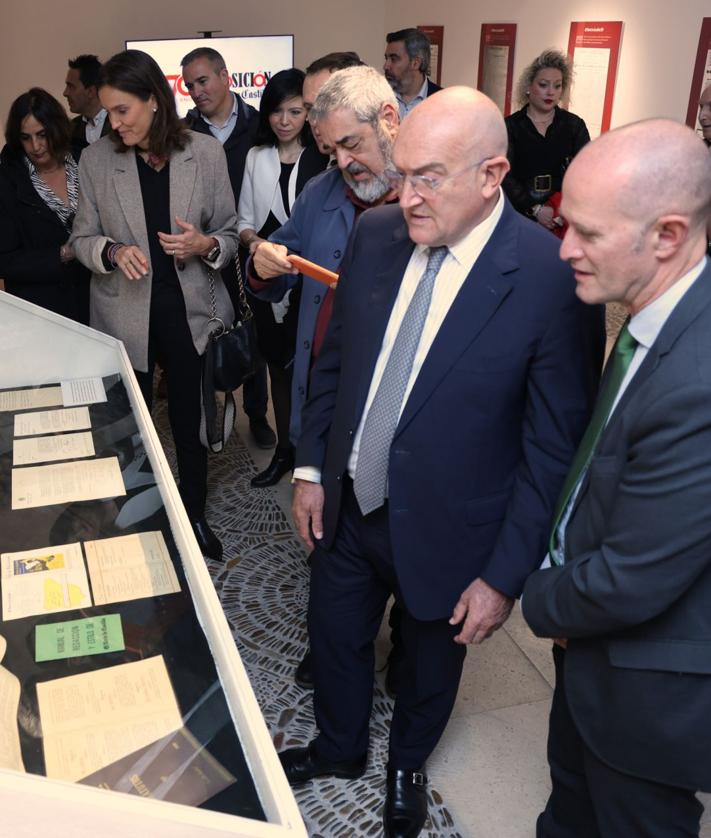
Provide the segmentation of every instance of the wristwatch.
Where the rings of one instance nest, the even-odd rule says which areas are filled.
[[[208,262],[212,263],[216,262],[219,257],[221,252],[221,248],[219,242],[216,241],[215,245],[210,249],[204,258]]]

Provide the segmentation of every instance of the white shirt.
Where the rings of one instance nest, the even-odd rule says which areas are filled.
[[[202,114],[201,117],[208,126],[211,133],[216,138],[223,144],[231,135],[236,125],[239,113],[237,100],[235,94],[232,92],[233,102],[233,108],[226,122],[221,126],[212,122]]]
[[[400,416],[434,340],[454,300],[492,234],[503,212],[504,200],[500,189],[498,200],[491,214],[458,242],[450,247],[436,278],[426,319],[400,410]],[[406,311],[426,268],[430,248],[418,244],[413,251],[406,269],[394,304],[376,363],[362,416],[355,435],[347,469],[350,476],[354,477],[364,423],[374,398]],[[301,467],[294,470],[294,478],[320,483],[320,472],[317,468]]]
[[[82,117],[85,124],[85,135],[87,143],[91,144],[101,138],[102,133],[106,117],[107,117],[107,111],[102,108],[98,112],[93,119]]]
[[[705,267],[706,256],[701,261],[677,281],[665,292],[642,309],[629,320],[628,330],[637,343],[633,357],[622,381],[606,421],[608,423],[624,393],[677,304],[700,275]],[[572,493],[556,530],[557,536],[558,551],[564,556],[565,544],[565,531],[572,512],[577,495],[587,472],[586,468],[582,473]],[[550,567],[551,561],[548,553],[540,567]]]
[[[418,92],[409,102],[405,102],[398,93],[395,94],[398,103],[400,119],[401,120],[418,104],[427,98],[428,82],[428,78],[425,76],[423,84]]]

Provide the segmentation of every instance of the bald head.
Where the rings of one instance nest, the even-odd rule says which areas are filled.
[[[417,134],[426,134],[437,142],[450,145],[454,144],[474,160],[488,156],[493,157],[507,154],[507,134],[504,119],[495,103],[481,92],[465,86],[454,86],[445,89],[427,98],[407,115],[400,129]]]
[[[711,155],[692,130],[674,121],[663,119],[649,119],[608,132],[584,147],[571,164],[566,179],[584,171],[588,177],[604,180],[614,199],[618,210],[629,218],[646,225],[665,215],[679,215],[688,216],[691,227],[706,226],[711,208]]]
[[[691,129],[669,120],[655,119],[632,124],[605,134],[583,148],[570,165],[563,181],[561,211],[568,224],[559,255],[574,268],[578,296],[587,303],[621,302],[634,315],[661,296],[700,262],[706,250],[706,226],[711,204],[711,154]]]
[[[500,198],[500,183],[510,167],[506,158],[507,138],[504,120],[495,104],[480,92],[464,87],[452,87],[431,96],[413,110],[403,121],[394,147],[393,160],[398,171],[407,176],[403,179],[400,200],[411,239],[419,244],[432,246],[456,244],[491,214]]]

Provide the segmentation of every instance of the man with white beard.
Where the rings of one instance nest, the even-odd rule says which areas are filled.
[[[334,72],[320,91],[309,114],[309,122],[317,124],[323,149],[334,156],[337,164],[311,180],[295,202],[290,219],[254,252],[248,273],[251,291],[259,298],[274,302],[279,301],[299,281],[299,272],[287,259],[287,252],[296,254],[338,273],[354,223],[361,212],[397,198],[383,172],[391,166],[392,147],[399,125],[398,107],[393,91],[385,79],[371,67],[361,66]],[[291,442],[296,445],[300,432],[301,412],[307,393],[310,368],[320,349],[332,309],[333,290],[304,275],[300,304],[292,389]]]

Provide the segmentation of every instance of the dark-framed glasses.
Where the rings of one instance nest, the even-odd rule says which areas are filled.
[[[384,175],[392,189],[396,189],[401,192],[407,181],[418,196],[425,199],[431,198],[444,183],[458,177],[468,171],[478,168],[492,157],[488,156],[454,173],[439,177],[432,177],[424,175],[407,175],[395,169],[385,169]]]

